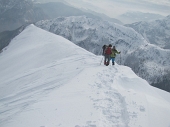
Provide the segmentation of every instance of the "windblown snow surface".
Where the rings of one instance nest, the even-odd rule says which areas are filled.
[[[64,38],[45,31],[33,25],[29,25],[22,33],[12,40],[10,44],[0,55],[0,127],[170,127],[170,94],[161,90],[155,88],[151,86],[144,80],[140,78],[128,67],[116,64],[115,66],[103,66],[102,56],[97,56],[77,46]]]

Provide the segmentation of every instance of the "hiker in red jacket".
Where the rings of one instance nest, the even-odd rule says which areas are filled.
[[[112,45],[110,43],[109,45],[105,50],[105,56],[104,61],[104,65],[108,66],[110,62],[110,56],[112,53],[112,48],[111,50]]]

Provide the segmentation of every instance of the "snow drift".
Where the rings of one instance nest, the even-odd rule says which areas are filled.
[[[9,46],[0,55],[0,126],[3,127],[119,127],[170,127],[170,94],[150,86],[146,81],[138,77],[130,68],[116,64],[115,66],[109,66],[107,67],[102,64],[100,65],[102,58],[101,56],[97,56],[77,46],[71,42],[61,37],[48,32],[34,26],[35,25],[29,25],[22,33],[12,40]]]

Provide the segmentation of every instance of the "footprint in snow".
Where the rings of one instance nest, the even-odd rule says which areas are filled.
[[[141,112],[145,112],[145,107],[141,106],[140,105],[140,110]]]

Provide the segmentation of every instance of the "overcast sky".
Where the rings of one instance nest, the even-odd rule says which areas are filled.
[[[94,11],[98,12],[103,13],[111,17],[115,17],[128,11],[135,11],[148,12],[153,13],[160,14],[165,16],[170,15],[170,0],[44,0],[47,1],[65,1],[72,5],[73,5],[76,7],[93,10]],[[45,1],[43,0],[38,0],[41,1]]]

